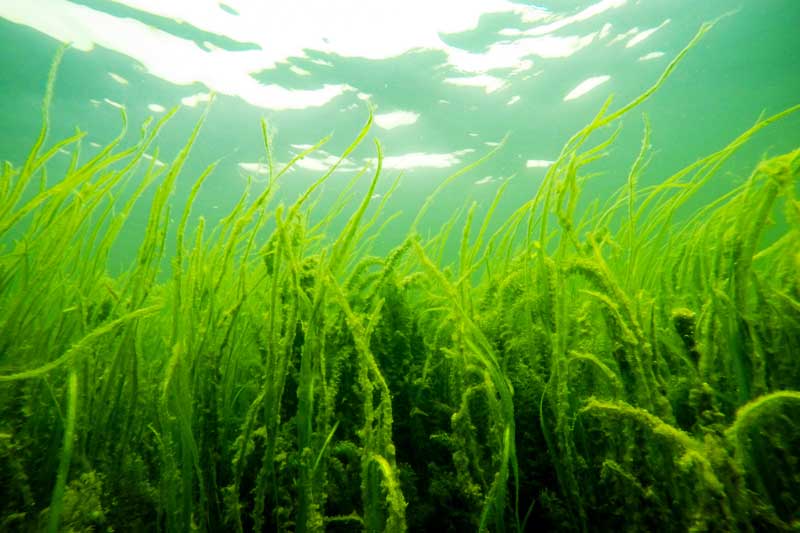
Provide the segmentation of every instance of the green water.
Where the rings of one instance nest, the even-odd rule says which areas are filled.
[[[0,172],[0,530],[17,531],[796,531],[800,526],[800,251],[800,69],[800,4],[793,1],[508,2],[302,3],[267,7],[255,2],[40,1],[28,3],[0,0],[0,160],[9,161]]]

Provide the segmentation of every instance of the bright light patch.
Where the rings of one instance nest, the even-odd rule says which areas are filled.
[[[527,160],[526,164],[526,168],[546,168],[552,165],[554,161],[546,160]]]
[[[182,98],[181,101],[182,104],[189,107],[194,107],[201,103],[208,102],[211,100],[211,93],[197,93],[197,94]]]
[[[512,45],[522,50],[522,53],[534,55],[547,59],[566,58],[573,55],[582,49],[590,45],[595,39],[597,31],[584,36],[573,36],[561,37],[550,35],[538,36],[533,38],[523,39],[516,42]]]
[[[576,99],[584,95],[608,81],[611,77],[607,75],[590,77],[579,84],[564,97],[563,101],[568,101]]]
[[[651,52],[642,56],[637,59],[640,61],[647,61],[657,59],[662,57],[666,54],[665,53],[660,51],[654,51],[656,52]]]
[[[626,4],[627,0],[602,0],[571,16],[560,18],[550,23],[539,26],[525,32],[528,35],[543,35],[555,32],[576,22],[581,22],[601,14],[611,9],[622,7]]]
[[[388,113],[375,115],[374,120],[378,127],[389,130],[397,127],[410,125],[416,123],[419,117],[419,114],[413,112],[403,111],[397,111]]]
[[[240,169],[248,173],[253,174],[265,175],[269,173],[269,166],[263,163],[245,162],[239,162],[238,165]]]
[[[157,167],[161,167],[165,166],[165,163],[160,160],[156,159],[153,164]],[[142,157],[147,160],[153,160],[153,156],[149,154],[145,153]]]
[[[167,109],[163,106],[158,104],[152,103],[147,105],[147,107],[151,112],[156,113],[163,113]]]
[[[112,72],[108,72],[108,75],[116,82],[122,85],[127,85],[129,84],[128,80],[121,76],[117,74]]]
[[[317,172],[321,172],[329,170],[331,166],[335,164],[340,159],[336,156],[330,155],[324,158],[316,158],[307,156],[297,161],[295,165],[300,168]],[[352,163],[346,160],[337,167],[337,171],[341,171],[350,172],[360,170]]]
[[[383,167],[387,169],[408,170],[418,168],[447,168],[461,164],[461,159],[454,153],[446,153],[442,154],[415,152],[403,155],[395,156],[388,156],[383,158]],[[374,163],[377,161],[373,158],[367,160]]]
[[[495,179],[491,176],[487,176],[474,182],[475,185],[482,185],[491,183]]]
[[[506,85],[506,81],[490,75],[479,75],[479,76],[456,78],[445,78],[445,82],[453,85],[471,87],[479,87],[484,89],[485,93],[489,94],[502,88]]]
[[[506,105],[512,105],[516,103],[520,100],[520,96],[516,95],[515,95],[506,103]]]
[[[390,5],[372,0],[349,0],[345,3],[306,0],[284,3],[232,0],[222,3],[218,0],[117,0],[113,2],[140,14],[170,19],[192,29],[248,45],[247,49],[231,50],[207,42],[199,43],[150,25],[132,16],[119,17],[69,0],[0,0],[0,17],[34,29],[85,52],[98,47],[127,56],[150,74],[175,85],[203,84],[208,91],[240,98],[251,105],[272,110],[301,109],[324,106],[352,88],[344,84],[322,85],[301,90],[260,82],[254,75],[286,65],[298,76],[308,76],[311,71],[292,65],[298,58],[323,69],[334,66],[330,61],[316,56],[386,60],[416,50],[444,52],[448,67],[466,75],[449,77],[446,84],[481,88],[488,94],[504,88],[505,81],[490,74],[496,69],[508,69],[515,75],[533,68],[529,56],[565,59],[610,32],[607,24],[600,33],[565,35],[567,26],[580,23],[626,4],[626,0],[600,0],[572,15],[562,18],[543,8],[511,0],[408,0]],[[526,23],[539,25],[523,32],[505,31],[515,37],[491,44],[479,54],[448,45],[441,36],[475,30],[486,14],[511,14]]]
[[[290,71],[300,76],[308,76],[312,74],[308,71],[297,66],[292,66],[290,67]]]
[[[627,39],[632,36],[635,36],[639,31],[638,27],[634,27],[623,33],[616,35],[608,44],[609,46],[623,40]]]
[[[125,106],[122,104],[104,97],[104,102],[109,105],[116,108],[121,109],[125,109]]]
[[[220,9],[218,2],[177,0],[168,2],[149,0],[117,0],[132,8],[189,24],[196,28],[241,42],[255,43],[262,48],[235,51],[203,46],[130,17],[119,17],[64,0],[39,0],[32,2],[0,0],[0,17],[31,27],[81,51],[89,51],[98,46],[127,56],[143,66],[148,73],[176,85],[188,85],[199,82],[217,93],[239,97],[251,105],[271,109],[300,109],[325,105],[349,88],[345,85],[329,85],[307,90],[291,90],[275,84],[264,85],[251,75],[274,67],[290,58],[304,57],[306,48],[327,51],[307,34],[295,35],[295,29],[302,27],[306,32],[317,31],[319,27],[292,19],[298,16],[283,12],[281,17],[275,17],[273,7],[254,3],[247,9],[249,16],[238,17]],[[270,21],[270,29],[262,27],[265,20]]]
[[[646,30],[640,32],[634,36],[626,43],[625,47],[630,48],[640,43],[651,36],[657,31],[670,22],[670,19],[667,19],[657,27]]]
[[[269,68],[292,57],[305,57],[305,49],[332,53],[345,57],[380,59],[395,57],[414,49],[447,49],[439,35],[476,29],[482,15],[493,13],[516,13],[528,21],[537,20],[546,15],[546,10],[533,6],[524,6],[509,0],[410,0],[387,8],[385,3],[368,0],[350,0],[344,9],[340,3],[305,0],[283,4],[256,2],[235,2],[238,16],[220,7],[219,2],[211,0],[114,0],[132,9],[177,21],[207,32],[227,37],[239,42],[255,43],[263,49],[257,52],[262,68]],[[62,0],[40,0],[35,3],[0,0],[0,13],[14,21],[34,27],[61,40],[76,43],[78,48],[87,50],[96,44],[134,56],[153,45],[146,37],[136,42],[126,30],[142,23],[130,18],[118,18],[96,10]],[[173,55],[175,42],[185,41],[187,47],[200,48],[192,42],[171,35],[173,42],[152,49],[167,58],[181,57],[182,62],[190,57]],[[231,57],[245,57],[252,51],[227,53]],[[225,52],[213,48],[202,50],[204,54]],[[313,59],[318,64],[330,64],[323,60]],[[142,62],[151,71],[151,63]],[[158,60],[155,53],[150,59]]]

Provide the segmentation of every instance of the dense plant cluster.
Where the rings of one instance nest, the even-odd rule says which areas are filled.
[[[274,204],[281,175],[319,143],[281,168],[274,164],[266,125],[262,124],[269,181],[262,190],[251,189],[214,229],[191,215],[192,203],[213,165],[198,178],[186,205],[176,211],[170,195],[203,121],[174,160],[162,168],[146,157],[168,117],[142,128],[139,143],[121,148],[125,132],[85,162],[78,154],[82,132],[44,148],[57,59],[48,81],[42,132],[20,169],[6,163],[0,176],[0,452],[0,530],[99,531],[521,531],[534,528],[557,531],[791,531],[800,527],[800,206],[796,197],[800,149],[761,161],[745,182],[688,217],[675,214],[752,135],[800,107],[761,120],[721,149],[648,188],[636,184],[650,156],[649,125],[623,187],[608,203],[577,212],[586,166],[603,157],[617,135],[609,127],[655,92],[709,26],[705,26],[649,91],[613,113],[608,101],[588,126],[570,138],[534,196],[504,221],[493,220],[504,186],[480,221],[473,205],[430,240],[419,237],[418,226],[442,189],[483,160],[452,175],[425,203],[401,244],[383,258],[369,252],[387,222],[371,200],[381,169],[381,148],[368,191],[348,215],[358,177],[316,223],[310,214],[322,183],[336,170],[337,162],[292,205]],[[152,197],[148,224],[129,272],[109,277],[106,259],[127,218],[146,190]],[[75,154],[64,176],[49,180],[47,163],[63,147]],[[340,160],[351,153],[368,134],[371,118]],[[456,259],[445,262],[445,248],[453,240],[460,242]],[[329,229],[340,214],[348,220],[340,232]],[[769,222],[777,235],[762,236]]]

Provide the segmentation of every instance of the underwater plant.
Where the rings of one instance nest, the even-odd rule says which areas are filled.
[[[535,528],[558,531],[792,531],[800,527],[800,344],[800,149],[761,160],[744,183],[685,217],[677,214],[746,142],[767,126],[800,110],[800,104],[758,121],[726,146],[648,187],[637,186],[650,155],[650,125],[645,117],[642,144],[619,191],[604,206],[578,210],[581,189],[615,141],[619,120],[653,95],[712,25],[707,23],[646,92],[613,112],[609,98],[591,122],[569,139],[532,198],[502,221],[493,220],[506,187],[502,185],[481,221],[472,204],[429,239],[417,231],[437,195],[500,148],[446,178],[424,204],[402,241],[382,258],[371,252],[392,216],[381,218],[390,192],[369,212],[384,158],[376,140],[376,169],[364,168],[324,214],[314,213],[322,185],[368,136],[373,115],[332,166],[290,205],[278,202],[281,179],[299,160],[326,144],[327,137],[278,168],[266,122],[260,122],[269,176],[262,190],[251,187],[213,229],[192,213],[194,200],[216,165],[198,175],[183,207],[172,205],[172,193],[206,118],[204,113],[171,163],[157,167],[156,138],[177,109],[141,127],[139,142],[123,148],[128,120],[123,109],[121,134],[87,161],[80,156],[81,131],[46,148],[49,113],[62,48],[53,62],[43,102],[42,130],[21,167],[5,163],[0,180],[0,528],[6,530],[91,531],[524,531]],[[148,221],[130,269],[112,277],[107,267],[111,250],[133,208],[150,197]],[[47,173],[54,154],[67,147],[74,155],[57,180]],[[366,175],[370,186],[350,212],[352,189]],[[457,256],[448,262],[444,249],[461,230]],[[767,239],[763,228],[772,217],[779,222]]]

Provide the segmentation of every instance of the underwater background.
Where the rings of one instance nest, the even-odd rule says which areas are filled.
[[[0,317],[0,531],[798,531],[800,524],[800,85],[800,3],[793,0],[686,0],[318,2],[93,0],[0,1]]]

